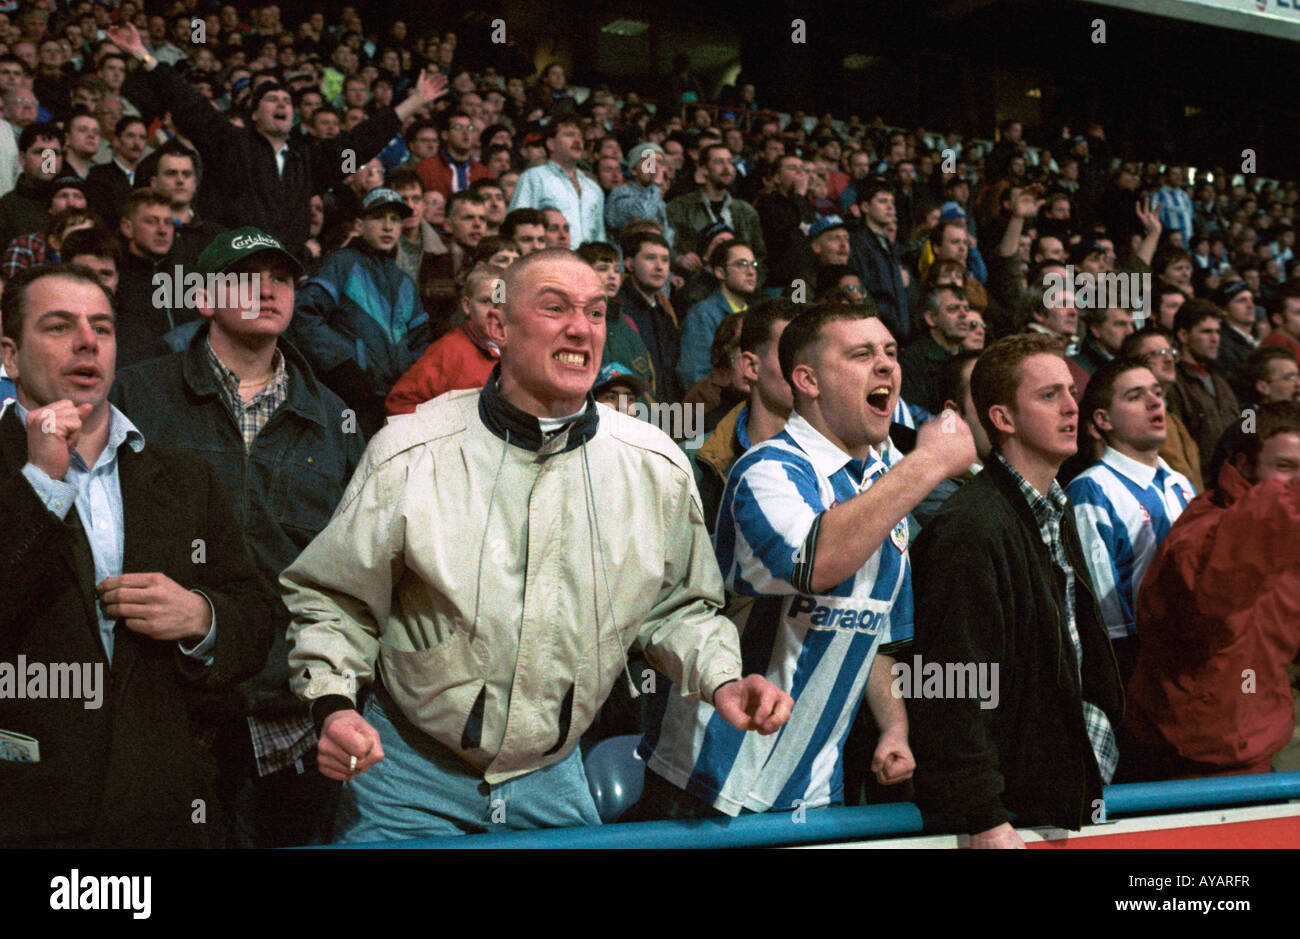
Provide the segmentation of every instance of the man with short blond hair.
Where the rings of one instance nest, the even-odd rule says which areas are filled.
[[[484,389],[449,393],[389,422],[373,439],[333,521],[281,578],[292,614],[291,684],[323,728],[317,757],[323,774],[346,781],[337,832],[343,842],[367,842],[489,830],[599,824],[577,745],[615,681],[625,678],[625,652],[634,640],[682,692],[709,701],[738,729],[772,733],[789,717],[788,697],[757,673],[743,678],[736,628],[721,614],[722,590],[686,459],[668,437],[649,424],[595,404],[590,394],[604,345],[605,293],[597,273],[573,252],[553,248],[523,257],[506,271],[506,308],[488,311],[487,335],[501,350],[501,360]],[[454,523],[479,543],[423,536]],[[362,687],[373,688],[363,714],[355,708]],[[519,533],[551,531],[542,541]]]

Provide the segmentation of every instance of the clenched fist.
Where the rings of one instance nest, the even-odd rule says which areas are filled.
[[[26,422],[29,461],[54,480],[63,480],[69,468],[71,455],[75,449],[84,423],[93,411],[93,405],[89,403],[78,405],[67,399],[63,399],[46,406],[29,411]]]
[[[974,441],[970,428],[958,414],[951,410],[945,410],[921,426],[918,431],[916,451],[927,453],[943,470],[946,478],[958,476],[967,471],[978,458]]]

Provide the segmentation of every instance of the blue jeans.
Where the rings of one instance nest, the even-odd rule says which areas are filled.
[[[363,716],[379,733],[385,759],[343,786],[335,827],[337,843],[362,843],[509,830],[597,825],[601,822],[584,773],[578,746],[560,762],[495,785],[488,784],[479,772],[432,738],[413,726],[382,689],[377,689],[365,706]]]

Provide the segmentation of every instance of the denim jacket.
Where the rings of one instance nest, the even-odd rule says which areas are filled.
[[[278,344],[289,376],[288,399],[271,417],[246,453],[239,425],[219,393],[217,379],[204,355],[209,327],[203,326],[183,351],[124,369],[117,375],[111,398],[151,442],[191,453],[212,464],[224,486],[257,569],[274,588],[280,574],[327,524],[360,458],[365,444],[359,432],[345,432],[342,400],[316,380],[302,355],[281,337]],[[288,688],[287,640],[282,632],[276,636],[268,662],[260,674],[239,686],[243,706],[249,713],[270,714],[299,711],[301,707]]]

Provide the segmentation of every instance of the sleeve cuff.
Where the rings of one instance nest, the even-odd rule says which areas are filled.
[[[210,612],[210,627],[205,637],[193,648],[187,648],[184,641],[178,641],[180,651],[186,656],[196,660],[206,667],[211,665],[214,659],[217,622],[215,607],[209,597],[200,590],[195,589],[191,591],[202,597],[208,605]]]
[[[1010,820],[1009,816],[998,799],[994,799],[966,811],[967,830],[969,834],[977,834],[994,828]]]
[[[74,504],[77,491],[74,486],[63,480],[55,480],[37,466],[29,462],[22,467],[22,473],[27,480],[46,509],[61,519],[66,519]]]
[[[700,684],[700,693],[702,698],[712,705],[717,689],[733,681],[739,681],[743,678],[741,663],[737,660],[730,659],[719,664],[713,665],[702,678]]]
[[[356,706],[352,700],[342,695],[334,695],[330,694],[313,700],[310,707],[311,715],[318,736],[323,733],[322,726],[326,718],[331,714],[339,711],[355,709]]]

